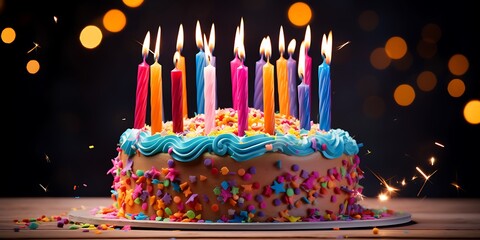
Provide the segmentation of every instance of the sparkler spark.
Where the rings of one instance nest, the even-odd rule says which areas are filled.
[[[435,170],[432,174],[428,175],[427,175],[418,167],[416,167],[416,170],[424,177],[425,181],[423,182],[422,186],[417,194],[417,196],[419,196],[425,185],[428,180],[429,182],[430,177],[434,175],[438,170]]]
[[[436,142],[435,141],[435,145],[439,146],[440,147],[444,148],[444,145],[440,143]]]
[[[40,48],[40,45],[37,43],[33,42],[34,46],[35,47],[31,48],[28,52],[27,50],[27,54],[28,54],[34,50],[37,50],[35,49]]]
[[[435,162],[435,158],[433,157],[431,157],[430,160],[430,164],[433,166]]]
[[[344,43],[337,47],[337,50],[339,50],[346,46],[346,45],[350,44],[350,41],[348,41]]]
[[[45,187],[41,184],[38,185],[44,190],[42,191],[47,192],[48,190],[48,185]]]
[[[58,20],[58,18],[56,16],[53,16],[53,18],[55,22],[56,24]]]
[[[51,162],[49,156],[47,154],[43,154],[45,155],[45,159],[47,163],[50,163]]]
[[[387,180],[376,173],[370,170],[375,177],[379,180],[381,185],[385,185],[384,186],[387,192],[386,193],[382,193],[381,195],[385,195],[386,194],[391,195],[399,190],[400,189],[395,188],[389,184],[388,185]],[[382,198],[379,194],[379,198],[383,199]]]

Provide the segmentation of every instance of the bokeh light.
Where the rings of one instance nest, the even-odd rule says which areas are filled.
[[[363,103],[363,113],[367,116],[371,118],[376,119],[380,118],[384,113],[385,111],[386,105],[382,98],[381,98],[377,96],[369,96]]]
[[[394,99],[397,104],[401,106],[409,106],[414,101],[415,97],[415,93],[414,88],[407,84],[401,84],[395,89],[394,94]]]
[[[40,69],[40,65],[38,61],[36,60],[31,60],[27,63],[26,67],[27,71],[31,74],[36,74],[39,70]]]
[[[480,122],[480,100],[471,100],[465,105],[463,113],[466,121],[471,124],[479,124]]]
[[[447,88],[449,95],[453,97],[458,97],[462,96],[465,91],[465,86],[464,82],[460,79],[454,79],[450,81]]]
[[[426,25],[425,25],[422,30],[422,40],[428,42],[432,43],[436,43],[440,40],[442,33],[441,28],[436,24],[430,23]]]
[[[307,25],[310,21],[312,17],[312,12],[310,6],[303,2],[296,2],[289,7],[288,12],[288,18],[291,23],[296,26],[303,26]]]
[[[392,59],[400,59],[406,55],[407,51],[407,45],[404,39],[400,37],[396,36],[394,36],[387,40],[386,44],[385,45],[385,51],[388,57]]]
[[[418,86],[420,90],[427,92],[433,90],[435,87],[437,83],[437,79],[435,74],[433,72],[429,71],[422,71],[418,76],[416,80],[417,86]]]
[[[417,51],[420,57],[427,59],[431,59],[435,55],[437,51],[437,47],[436,43],[430,41],[420,40],[417,46]]]
[[[121,11],[117,9],[111,9],[104,15],[103,20],[103,24],[106,30],[110,31],[115,33],[120,31],[123,30],[126,25],[126,18],[125,14]]]
[[[139,7],[143,2],[143,0],[122,0],[125,5],[129,7],[134,8]]]
[[[381,70],[385,69],[390,65],[391,61],[391,60],[385,53],[385,52],[384,48],[375,48],[370,55],[370,62],[372,66],[376,69]]]
[[[414,57],[408,52],[400,59],[392,61],[392,65],[396,68],[395,69],[402,71],[406,71],[410,69],[413,64],[414,60]]]
[[[16,38],[16,34],[14,29],[10,27],[8,27],[3,29],[1,34],[1,38],[4,43],[8,44],[12,43],[15,39]]]
[[[102,33],[100,29],[96,26],[92,25],[88,25],[90,26],[87,26],[81,31],[80,38],[79,38],[82,45],[86,48],[91,49],[95,48],[99,45],[102,40]]]
[[[465,74],[469,67],[469,62],[467,58],[464,55],[460,54],[454,54],[449,60],[448,64],[448,68],[452,74],[459,76]]]
[[[379,22],[379,18],[377,13],[375,11],[369,10],[365,10],[367,11],[363,11],[359,16],[358,21],[361,29],[362,29],[369,32],[372,31],[377,28]]]

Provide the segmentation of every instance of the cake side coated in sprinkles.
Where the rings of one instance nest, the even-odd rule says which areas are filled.
[[[298,129],[298,119],[289,118],[276,114],[276,132],[274,136],[262,133],[262,111],[250,109],[249,116],[250,126],[244,137],[239,137],[235,134],[236,124],[236,115],[233,109],[217,109],[216,128],[209,134],[203,134],[202,114],[184,121],[185,130],[181,135],[169,132],[169,122],[165,123],[164,132],[151,135],[148,126],[143,129],[127,129],[120,138],[118,156],[112,160],[113,166],[108,173],[113,175],[112,196],[115,202],[114,209],[117,217],[132,219],[147,219],[160,221],[205,222],[286,222],[308,221],[347,220],[364,218],[365,209],[358,203],[363,188],[358,181],[363,178],[363,171],[359,168],[360,160],[357,155],[361,146],[346,131],[339,129],[320,131],[314,123],[309,131]]]

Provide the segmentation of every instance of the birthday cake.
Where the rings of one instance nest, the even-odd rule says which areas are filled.
[[[207,135],[203,134],[204,114],[199,114],[192,118],[184,119],[184,134],[173,134],[172,129],[172,122],[165,122],[162,132],[151,134],[149,126],[141,129],[128,129],[121,135],[118,148],[118,156],[112,159],[113,167],[107,172],[113,175],[112,196],[114,203],[112,209],[118,217],[130,219],[145,219],[161,221],[197,222],[285,222],[360,219],[365,209],[358,203],[363,187],[358,183],[363,176],[358,155],[360,145],[343,129],[319,130],[317,124],[312,124],[310,130],[300,129],[297,118],[275,114],[275,135],[263,134],[263,112],[249,107],[249,127],[242,138],[237,135],[237,112],[232,108],[216,109],[216,127]]]

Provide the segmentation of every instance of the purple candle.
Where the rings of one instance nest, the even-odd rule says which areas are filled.
[[[296,85],[297,87],[296,79],[297,81],[296,74],[296,61],[292,56],[294,52],[296,44],[296,40],[292,39],[289,44],[288,47],[289,58],[287,60],[287,69],[288,83],[289,99],[290,115],[296,117],[294,118],[298,118],[297,96],[297,92]]]
[[[264,54],[265,53],[264,44],[265,38],[264,38],[261,43],[260,48],[260,59],[256,62],[255,75],[254,96],[254,108],[263,111],[263,66],[265,65]]]

